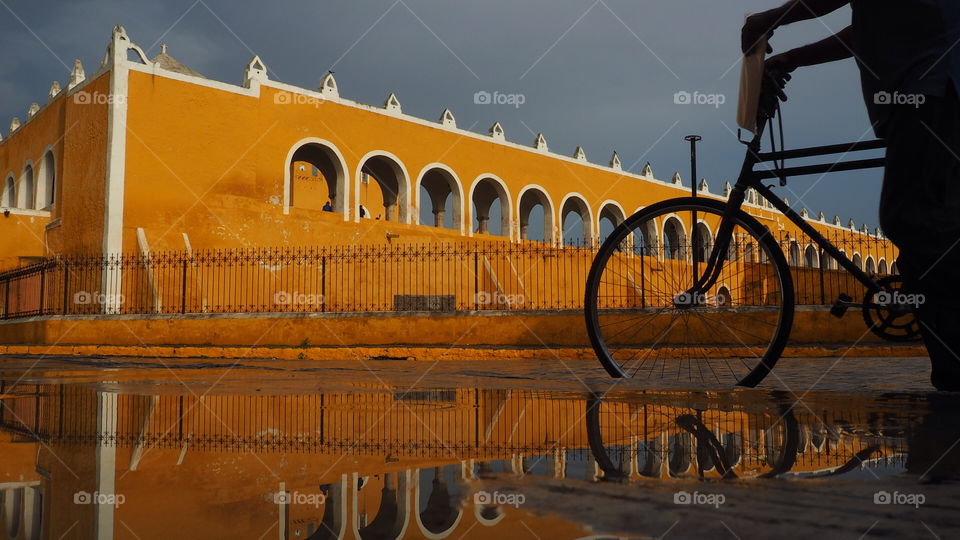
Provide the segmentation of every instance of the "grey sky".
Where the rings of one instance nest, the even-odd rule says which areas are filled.
[[[531,145],[535,132],[544,131],[552,151],[568,154],[582,144],[590,161],[606,164],[614,148],[635,172],[648,160],[661,180],[678,170],[690,182],[685,134],[702,134],[700,171],[715,193],[737,174],[744,150],[733,135],[739,68],[739,28],[746,13],[774,5],[774,0],[491,0],[474,2],[429,0],[355,0],[301,1],[193,0],[160,2],[101,0],[74,1],[0,0],[0,128],[4,133],[11,117],[24,118],[30,102],[43,100],[52,80],[65,81],[73,58],[80,58],[91,73],[100,62],[113,24],[124,24],[132,40],[155,55],[161,41],[168,43],[171,55],[210,78],[239,84],[245,64],[254,52],[262,57],[276,80],[314,89],[327,69],[335,69],[342,96],[380,105],[390,91],[396,92],[406,113],[435,120],[445,106],[453,110],[460,126],[483,132],[495,121],[502,122],[509,140]],[[872,138],[853,61],[799,71],[788,90],[791,100],[785,107],[785,128],[789,147]],[[880,171],[794,179],[785,194],[794,205],[876,226]],[[779,50],[828,35],[849,23],[849,9],[831,16],[778,31],[772,44]],[[475,91],[523,93],[527,102],[521,107],[473,104]],[[721,107],[673,104],[675,92],[724,93],[727,102]]]

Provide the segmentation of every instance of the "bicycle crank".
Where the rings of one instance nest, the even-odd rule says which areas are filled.
[[[862,310],[864,321],[872,332],[885,340],[897,342],[917,341],[921,338],[917,312],[919,304],[915,299],[916,295],[907,294],[902,291],[903,280],[901,276],[887,276],[879,281],[880,289],[875,291],[868,291],[863,299]]]

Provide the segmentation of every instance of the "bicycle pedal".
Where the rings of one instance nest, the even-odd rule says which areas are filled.
[[[853,301],[852,297],[842,293],[834,303],[830,310],[830,314],[838,318],[842,318],[850,307],[849,304]]]

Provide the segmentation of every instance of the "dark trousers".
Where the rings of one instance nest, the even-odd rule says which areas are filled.
[[[905,279],[907,292],[924,294],[924,301],[919,310],[921,330],[932,361],[934,383],[938,386],[960,386],[960,258],[960,100],[954,90],[944,97],[928,97],[922,106],[893,105],[885,131],[888,144],[885,175],[880,204],[880,221],[883,231],[899,249],[898,268]]]

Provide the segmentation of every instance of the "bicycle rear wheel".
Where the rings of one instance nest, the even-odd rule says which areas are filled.
[[[784,253],[766,227],[741,210],[734,215],[732,236],[717,281],[706,291],[694,297],[688,294],[700,274],[704,273],[716,240],[711,236],[718,230],[726,205],[712,199],[682,198],[660,202],[636,213],[615,229],[600,248],[589,273],[585,295],[585,313],[588,332],[596,355],[611,376],[755,386],[770,372],[781,354],[788,339],[794,311],[794,295],[792,281]]]

